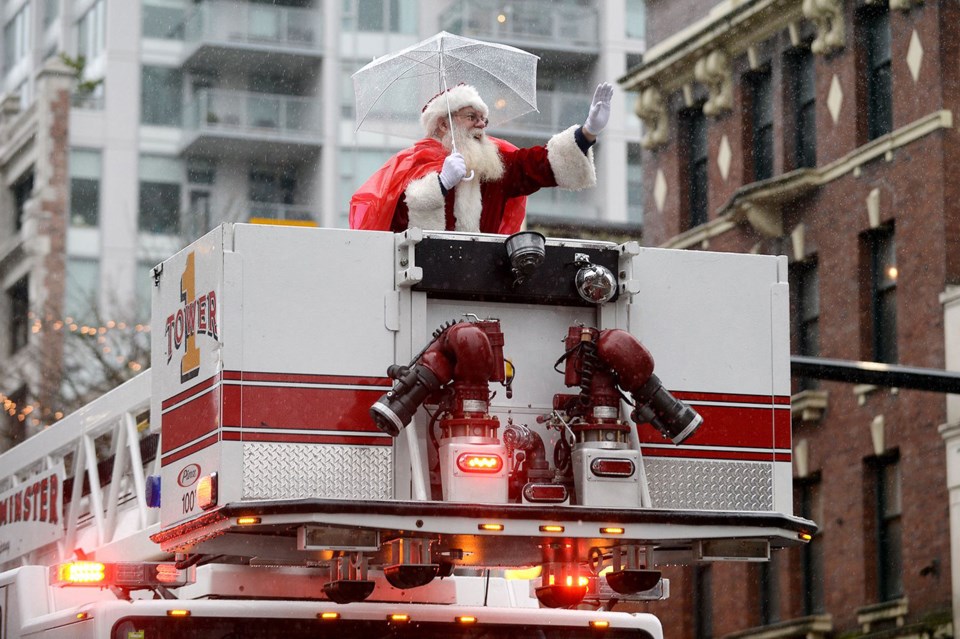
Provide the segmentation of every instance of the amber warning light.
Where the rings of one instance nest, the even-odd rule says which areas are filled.
[[[89,561],[74,561],[52,566],[51,571],[51,585],[63,587],[83,586],[106,587],[116,587],[128,590],[149,589],[161,586],[174,587],[185,585],[192,581],[187,570],[177,568],[175,563],[108,563]]]
[[[503,462],[501,456],[490,454],[483,454],[463,453],[457,459],[457,466],[461,471],[471,473],[485,473],[494,474],[499,472],[503,467]]]

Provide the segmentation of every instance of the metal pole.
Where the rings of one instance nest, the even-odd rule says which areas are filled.
[[[793,355],[791,359],[791,372],[793,376],[862,384],[930,391],[951,394],[960,394],[960,372],[871,362],[820,358]]]

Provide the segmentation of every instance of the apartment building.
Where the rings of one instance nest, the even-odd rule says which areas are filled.
[[[960,208],[952,159],[958,156],[960,5],[953,1],[873,0],[647,0],[647,54],[620,82],[635,95],[644,126],[645,243],[699,251],[735,251],[789,256],[793,354],[941,369],[960,365],[958,301]],[[809,545],[774,554],[773,561],[748,565],[701,564],[671,571],[672,600],[649,607],[663,619],[677,619],[674,636],[688,639],[951,636],[960,610],[960,405],[938,393],[795,378],[792,402],[795,512],[815,520],[821,528]]]
[[[0,229],[0,395],[8,418],[0,449],[48,423],[60,409],[53,398],[62,384],[57,349],[38,366],[36,350],[87,329],[107,338],[148,322],[151,267],[218,223],[263,219],[336,227],[346,226],[349,196],[389,155],[412,141],[355,131],[352,73],[377,56],[393,52],[443,30],[520,47],[539,55],[539,110],[492,132],[520,144],[536,144],[585,117],[596,82],[619,78],[643,51],[643,5],[641,0],[444,0],[3,0],[2,5],[2,92]],[[639,122],[623,94],[615,96],[613,118],[596,150],[600,186],[586,193],[545,192],[530,199],[530,218],[565,229],[569,223],[609,224],[637,235],[642,217]],[[46,76],[72,80],[73,88],[62,129],[64,162],[54,171],[45,150],[49,135],[36,115],[52,100]],[[52,229],[32,214],[54,190],[62,200],[63,228]],[[120,369],[147,365],[143,358],[111,354]],[[51,270],[41,268],[41,256],[59,255]],[[41,402],[39,381],[51,388]]]

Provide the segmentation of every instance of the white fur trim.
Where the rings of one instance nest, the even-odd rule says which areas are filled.
[[[408,208],[408,228],[419,228],[425,230],[445,230],[446,224],[444,205],[445,201],[440,185],[437,172],[430,172],[421,178],[411,181],[405,190],[405,202]]]
[[[469,85],[461,84],[453,87],[431,99],[425,106],[422,112],[420,120],[422,127],[427,134],[432,134],[438,117],[447,117],[449,108],[449,113],[454,113],[467,106],[471,106],[481,112],[483,116],[487,117],[489,113],[488,108],[474,87]]]
[[[595,186],[597,181],[592,148],[585,155],[577,145],[574,133],[580,126],[575,125],[555,135],[548,141],[547,146],[548,159],[559,187],[568,190],[579,190]]]
[[[480,183],[480,179],[474,179],[470,181],[461,181],[455,188],[454,214],[456,219],[455,231],[479,232],[482,207]]]

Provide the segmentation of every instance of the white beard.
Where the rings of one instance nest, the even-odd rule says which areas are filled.
[[[497,145],[490,140],[483,131],[479,137],[474,137],[468,128],[460,127],[455,127],[455,135],[457,151],[461,153],[465,160],[468,173],[472,170],[481,182],[490,182],[499,180],[503,176],[505,168]],[[449,131],[440,141],[447,150],[452,150],[451,138]]]

